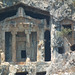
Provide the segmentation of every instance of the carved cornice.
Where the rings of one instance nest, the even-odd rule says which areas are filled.
[[[15,16],[9,17],[4,20],[1,22],[0,21],[1,26],[6,27],[4,28],[8,28],[12,29],[9,27],[13,27],[14,28],[18,26],[21,30],[20,26],[24,29],[25,28],[29,28],[27,29],[32,28],[38,26],[44,27],[44,23],[46,26],[46,19],[41,19],[43,20],[39,19],[36,19],[29,16],[25,15],[25,12],[23,8],[21,7],[19,7],[17,12]]]

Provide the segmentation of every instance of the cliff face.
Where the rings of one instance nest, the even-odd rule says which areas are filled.
[[[51,20],[55,22],[55,24],[51,23],[52,29],[50,30],[54,31],[55,34],[56,30],[52,28],[52,27],[54,26],[52,25],[57,26],[58,22],[64,19],[65,18],[67,18],[75,22],[75,11],[74,2],[73,1],[75,0],[71,1],[73,0],[21,0],[26,4],[27,4],[31,6],[37,7],[42,9],[45,10],[49,11],[51,16],[52,16],[51,19]],[[75,51],[71,52],[73,51],[69,52],[66,53],[61,55],[60,53],[57,57],[56,57],[54,61],[51,61],[51,63],[48,69],[47,68],[47,72],[46,75],[75,75]],[[52,42],[51,43],[52,47],[56,46],[57,42],[57,38],[56,37],[53,33],[53,31],[51,36]],[[18,2],[20,1],[18,0],[16,0],[16,2],[15,1],[9,2],[9,4],[6,3],[6,5],[1,3],[1,7],[6,7],[10,5],[10,4],[14,4]],[[56,48],[55,49],[56,51]]]
[[[66,17],[71,18],[69,19],[75,20],[75,15],[74,10],[75,12],[74,2],[71,0],[31,0],[27,2],[26,0],[26,4],[28,4],[32,6],[40,8],[46,10],[50,12],[50,15],[53,15],[53,19],[55,19],[57,21],[62,19]]]
[[[75,11],[74,2],[71,0],[47,0],[49,1],[44,0],[38,1],[40,0],[36,1],[38,0],[35,1],[34,0],[30,1],[29,5],[35,6],[36,7],[40,7],[42,9],[46,10],[50,12],[50,15],[54,16],[50,19],[53,20],[54,20],[55,24],[56,27],[58,23],[58,22],[66,18],[71,20],[74,21],[75,21]],[[47,72],[46,75],[75,75],[75,51],[71,52],[73,51],[69,52],[68,52],[64,54],[58,54],[57,57],[56,56],[54,61],[51,61],[51,63],[48,69],[47,68]],[[57,39],[55,35],[50,35],[52,36],[52,41],[55,40],[53,41],[55,42],[51,42],[51,45],[55,46],[57,43]],[[54,29],[54,32],[58,31]],[[52,23],[51,23],[52,25],[54,24]],[[50,29],[53,30],[53,29],[54,28]],[[53,38],[54,36],[54,39]]]
[[[52,61],[48,69],[47,68],[47,72],[46,75],[75,75],[75,52],[71,52],[69,53],[69,52],[62,55],[59,55],[55,61],[54,62]]]
[[[70,52],[63,54],[56,54],[55,59],[54,61],[51,61],[51,63],[48,69],[47,68],[47,72],[46,75],[75,75],[75,57],[74,59],[75,55],[75,50],[74,52]],[[54,26],[58,27],[56,26],[59,25],[59,21],[60,21],[66,18],[71,20],[74,21],[75,21],[75,8],[73,4],[73,1],[71,0],[56,0],[58,1],[54,0],[53,1],[51,0],[49,6],[48,10],[50,11],[50,15],[54,16],[52,17],[52,21],[53,19],[54,23],[52,23],[52,28],[53,27],[54,24]],[[57,42],[58,42],[57,39],[57,35],[56,34],[53,34],[53,32],[51,33],[54,35],[51,35],[51,39],[52,39],[51,45],[53,45],[53,51],[56,51],[57,49],[57,45],[58,47]],[[53,28],[52,29],[52,32],[54,29],[54,33],[57,33],[55,32],[58,31],[54,28]],[[54,39],[54,43],[53,41]],[[59,41],[61,41],[60,39]]]
[[[57,21],[62,19],[66,17],[71,18],[69,19],[75,20],[75,15],[74,10],[75,12],[74,2],[71,0],[31,0],[33,1],[29,0],[31,1],[26,3],[32,6],[33,6],[46,10],[50,12],[50,15],[53,15],[53,19],[55,19]]]
[[[75,20],[75,13],[74,12],[75,10],[74,3],[75,5],[74,0],[3,0],[2,3],[0,2],[1,7],[6,7],[7,7],[19,2],[22,2],[31,6],[37,7],[41,9],[46,10],[50,12],[50,15],[53,15],[53,17],[56,21],[59,20],[60,20],[66,17],[71,18],[69,19]],[[3,2],[3,6],[2,5]]]

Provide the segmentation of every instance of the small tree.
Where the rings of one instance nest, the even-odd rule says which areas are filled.
[[[62,30],[57,32],[58,37],[67,37],[69,34],[69,32],[70,34],[72,30],[68,28],[62,28]]]

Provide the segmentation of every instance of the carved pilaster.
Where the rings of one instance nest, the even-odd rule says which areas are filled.
[[[2,50],[4,53],[5,55],[5,28],[2,28]],[[4,59],[5,59],[5,58],[4,57]]]
[[[3,51],[1,49],[0,51],[0,64],[5,62],[5,55]]]
[[[3,31],[2,34],[2,41],[3,43],[2,48],[5,53],[5,31]]]
[[[26,37],[27,41],[25,42],[27,42],[27,46],[30,47],[30,34],[32,33],[27,30],[25,30]]]

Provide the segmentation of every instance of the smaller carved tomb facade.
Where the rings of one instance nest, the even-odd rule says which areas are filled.
[[[67,36],[64,37],[66,37],[64,44],[65,43],[65,49],[69,50],[69,47],[68,46],[70,46],[70,49],[73,51],[75,50],[75,24],[74,24],[74,21],[71,20],[66,18],[61,21],[61,30],[62,28],[67,28],[67,29],[70,29],[70,31]],[[68,46],[67,46],[68,43]],[[64,33],[65,34],[65,33]],[[68,48],[67,48],[68,47]]]
[[[28,72],[18,72],[20,73],[16,73],[15,75],[28,75]]]
[[[8,62],[25,62],[28,57],[30,60],[31,61],[42,61],[40,60],[44,61],[45,60],[50,61],[51,57],[50,44],[50,36],[49,21],[50,15],[49,17],[49,12],[42,10],[26,5],[22,3],[19,3],[13,6],[8,7],[4,9],[0,9],[1,13],[0,11],[0,28],[1,32],[0,33],[1,37],[0,41],[1,45],[0,50],[1,48],[5,55],[5,61]]]

